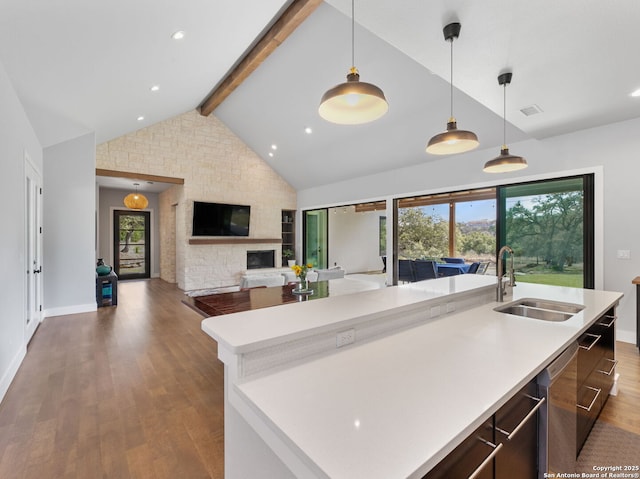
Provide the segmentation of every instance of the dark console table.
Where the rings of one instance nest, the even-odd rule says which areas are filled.
[[[98,307],[109,306],[117,306],[117,287],[118,277],[115,272],[111,271],[108,275],[96,275],[96,301]]]

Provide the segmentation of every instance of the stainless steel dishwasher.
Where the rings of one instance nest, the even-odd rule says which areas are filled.
[[[577,363],[578,343],[573,343],[562,353],[543,371],[538,376],[539,394],[547,399],[541,409],[539,429],[539,477],[543,479],[545,473],[574,473],[576,466],[577,418]]]

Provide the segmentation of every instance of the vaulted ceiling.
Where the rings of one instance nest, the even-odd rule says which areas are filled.
[[[477,133],[490,158],[498,153],[502,140],[503,92],[496,79],[501,71],[514,71],[513,81],[507,90],[508,143],[551,136],[640,116],[640,99],[629,95],[640,86],[640,63],[634,60],[633,46],[640,44],[640,2],[629,0],[606,2],[599,0],[510,0],[356,0],[355,62],[363,80],[382,87],[390,104],[389,114],[374,123],[355,126],[338,126],[323,121],[316,112],[323,91],[343,81],[351,64],[351,1],[326,0],[212,112],[297,189],[436,160],[423,151],[430,136],[444,129],[449,115],[450,50],[442,35],[442,27],[453,20],[462,23],[461,37],[454,42],[454,112],[460,127]],[[95,2],[83,0],[2,0],[0,7],[0,58],[44,147],[93,131],[99,143],[198,107],[254,43],[291,3],[284,0],[251,0],[246,2],[153,0]],[[520,109],[536,105],[541,112],[527,117]],[[185,39],[172,40],[171,33],[185,31]]]

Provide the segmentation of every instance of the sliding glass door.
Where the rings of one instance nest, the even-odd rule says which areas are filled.
[[[303,261],[306,263],[311,263],[314,267],[322,269],[327,268],[328,256],[328,209],[320,209],[318,210],[310,210],[304,212],[303,234],[304,240],[304,248]]]
[[[500,213],[499,222],[500,240],[498,247],[505,244],[511,246],[515,253],[515,266],[518,281],[565,286],[590,288],[594,288],[593,205],[593,174],[575,177],[527,183],[500,187],[498,192]]]

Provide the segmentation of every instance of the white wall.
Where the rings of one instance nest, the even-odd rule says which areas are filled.
[[[2,267],[0,278],[0,400],[3,398],[26,352],[25,329],[26,316],[25,299],[25,257],[26,253],[25,216],[25,194],[24,157],[26,152],[40,174],[43,170],[42,148],[5,71],[4,66],[0,63],[0,216],[3,231],[0,235],[0,263]]]
[[[349,273],[355,273],[382,270],[383,264],[379,254],[379,217],[386,214],[372,211],[356,213],[353,206],[342,208],[330,209],[328,216],[328,228],[329,236],[328,240],[329,250],[328,266],[340,265]]]
[[[132,191],[106,188],[100,188],[99,193],[98,230],[99,234],[98,243],[97,258],[103,258],[107,264],[114,265],[113,244],[113,209],[126,210],[123,201],[124,197]],[[160,277],[160,244],[159,221],[159,203],[158,194],[154,193],[144,193],[149,201],[149,206],[144,210],[150,212],[151,234],[151,277]]]
[[[424,161],[416,166],[305,190],[298,191],[298,208],[304,209],[426,193],[448,191],[473,187],[488,186],[544,177],[558,177],[577,170],[596,170],[596,182],[600,182],[602,192],[596,191],[597,227],[603,239],[596,242],[596,261],[603,265],[603,271],[595,281],[605,289],[623,292],[626,296],[622,299],[618,313],[619,339],[634,343],[636,330],[635,287],[631,283],[632,279],[640,274],[640,247],[636,248],[640,234],[639,210],[636,195],[640,173],[640,118],[610,125],[537,141],[533,140],[510,145],[512,153],[525,156],[529,164],[529,169],[509,174],[493,175],[482,172],[483,163],[499,154],[499,149],[474,151],[466,154],[438,159],[416,151],[417,156],[423,155]],[[631,250],[631,260],[616,259],[616,251]]]
[[[44,169],[45,185],[43,197],[44,230],[43,259],[45,317],[96,310],[95,291],[96,216],[95,159],[95,135],[91,133],[44,149]]]

